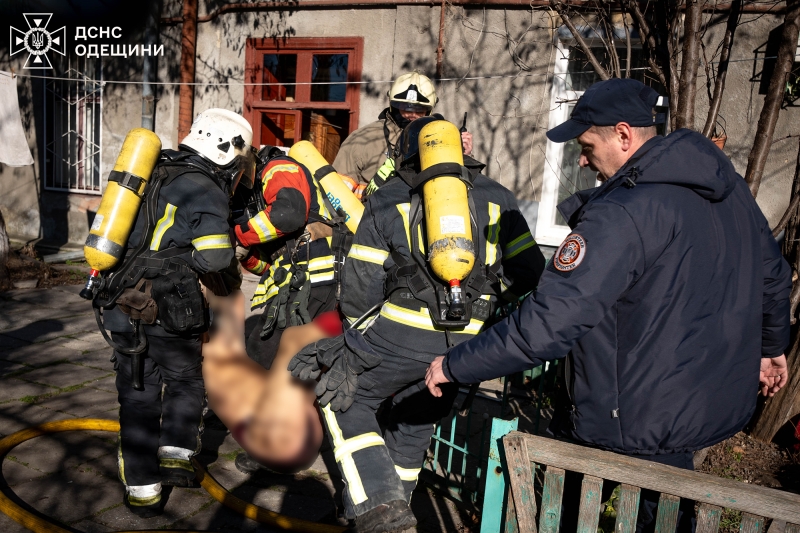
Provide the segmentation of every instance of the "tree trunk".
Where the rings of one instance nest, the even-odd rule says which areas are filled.
[[[753,422],[751,433],[754,438],[767,442],[771,441],[780,428],[796,414],[800,411],[800,331],[795,327],[794,338],[791,348],[787,354],[789,377],[788,384],[772,398],[767,399],[763,407],[756,416]],[[800,263],[800,248],[797,236],[800,229],[800,214],[797,209],[797,200],[800,196],[800,145],[798,151],[792,190],[792,200],[781,221],[775,229],[776,233],[783,224],[787,224],[784,240],[783,254],[792,265],[794,278],[796,277]],[[792,325],[796,322],[795,315],[800,295],[800,279],[795,279],[790,298],[790,314]]]
[[[194,118],[193,109],[195,86],[196,47],[197,33],[197,19],[198,5],[197,0],[183,0],[183,23],[181,39],[181,51],[180,68],[181,82],[179,94],[179,140],[183,139],[189,132]]]
[[[792,67],[798,42],[798,33],[800,33],[800,0],[787,0],[787,9],[776,62],[759,120],[754,143],[749,156],[745,179],[749,186],[753,197],[757,196],[763,175],[765,165],[771,146],[773,134],[784,98],[786,85],[786,78]]]
[[[700,28],[702,20],[702,11],[704,0],[688,0],[686,5],[684,27],[684,38],[682,50],[681,70],[678,91],[670,96],[678,99],[677,117],[675,119],[676,128],[694,128],[697,72],[700,60]]]
[[[774,397],[767,399],[764,407],[754,424],[751,434],[752,437],[765,442],[770,442],[781,427],[785,424],[796,414],[800,413],[800,356],[797,339],[791,351],[787,356],[788,362],[789,382]]]
[[[728,15],[728,19],[714,87],[714,91],[706,121],[703,131],[703,135],[711,139],[714,134],[715,126],[722,100],[722,95],[724,90],[729,63],[730,53],[733,45],[735,32],[737,26],[742,4],[742,0],[735,0],[732,5]]]
[[[7,265],[9,257],[10,245],[2,212],[0,212],[0,290],[4,290],[10,288],[11,284],[10,275]]]

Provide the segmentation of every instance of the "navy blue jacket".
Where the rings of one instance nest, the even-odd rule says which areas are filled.
[[[598,447],[629,454],[658,454],[694,451],[726,439],[744,427],[756,405],[760,358],[781,356],[789,341],[789,315],[790,269],[771,234],[768,223],[729,159],[704,136],[688,130],[678,130],[667,137],[652,138],[614,176],[598,188],[574,195],[558,207],[574,231],[546,267],[535,293],[510,317],[450,351],[443,367],[449,378],[467,384],[513,373],[568,355],[567,386],[572,406],[554,425],[558,434]]]

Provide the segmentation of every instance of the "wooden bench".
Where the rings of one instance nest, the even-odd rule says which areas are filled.
[[[583,474],[577,533],[596,533],[601,509],[603,479],[621,484],[616,519],[615,533],[635,533],[641,488],[660,492],[655,533],[672,533],[676,529],[680,499],[687,498],[700,503],[697,518],[697,533],[717,533],[723,507],[742,512],[741,533],[761,533],[767,518],[786,522],[784,533],[800,533],[800,495],[753,485],[628,457],[622,455],[513,431],[503,438],[510,489],[505,532],[517,529],[521,533],[558,533],[561,520],[565,470]],[[537,514],[537,496],[534,490],[534,473],[536,465],[544,470],[540,509]]]

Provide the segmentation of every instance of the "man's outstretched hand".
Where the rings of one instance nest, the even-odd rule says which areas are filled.
[[[444,356],[439,356],[432,362],[427,370],[425,379],[427,387],[431,394],[435,397],[442,397],[442,392],[438,385],[450,382],[443,372],[442,367],[444,359]]]
[[[760,391],[762,395],[770,397],[774,396],[788,381],[788,371],[785,354],[774,358],[762,358],[760,370]]]

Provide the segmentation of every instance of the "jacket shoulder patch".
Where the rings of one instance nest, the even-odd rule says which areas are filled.
[[[582,262],[585,257],[586,251],[586,243],[581,235],[574,233],[567,236],[557,250],[553,257],[553,266],[558,270],[562,272],[569,272],[577,268]]]

